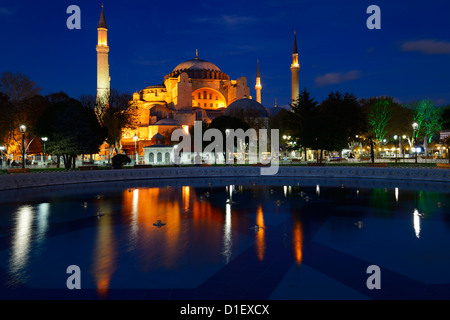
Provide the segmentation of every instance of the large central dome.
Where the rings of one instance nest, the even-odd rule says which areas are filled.
[[[196,58],[195,59],[189,60],[186,61],[179,64],[173,71],[174,72],[184,70],[205,70],[216,71],[220,72],[221,71],[217,66],[210,62]]]
[[[224,73],[214,64],[205,60],[199,59],[197,51],[196,57],[193,59],[185,61],[179,64],[170,74],[165,77],[165,79],[169,78],[178,77],[182,73],[187,73],[190,79],[208,79],[225,80],[229,80],[229,76]]]

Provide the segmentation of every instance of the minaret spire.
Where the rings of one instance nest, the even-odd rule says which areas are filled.
[[[257,61],[257,66],[256,83],[255,87],[256,93],[256,101],[260,103],[262,103],[261,96],[261,89],[262,89],[260,76],[259,59]]]
[[[105,19],[103,3],[102,2],[102,7],[99,23],[98,28],[102,28],[107,29],[106,19]]]
[[[198,49],[196,49],[196,55],[195,59],[198,60],[199,60]]]
[[[297,44],[296,35],[296,30],[294,30],[294,43],[293,50],[293,54],[298,54]]]
[[[110,90],[110,82],[109,63],[108,59],[109,49],[107,37],[107,33],[108,31],[104,12],[103,3],[98,27],[98,43],[96,48],[97,54],[97,90],[96,113],[99,120],[101,119],[107,106],[109,100]]]
[[[299,74],[300,68],[297,45],[296,35],[296,31],[294,29],[294,41],[292,58],[291,71],[292,75],[291,92],[291,103],[295,103],[293,102],[298,99],[299,93]]]

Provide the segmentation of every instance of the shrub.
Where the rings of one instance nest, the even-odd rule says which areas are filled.
[[[131,159],[127,155],[121,154],[117,154],[111,159],[112,161],[112,166],[114,169],[118,169],[122,168],[124,164],[128,164],[131,163]]]

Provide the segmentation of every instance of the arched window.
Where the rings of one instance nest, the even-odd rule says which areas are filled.
[[[210,108],[213,108],[213,103],[210,103]]]
[[[171,153],[167,152],[165,154],[165,163],[168,164],[170,163],[170,154]]]
[[[206,99],[207,99],[207,93],[205,90],[203,93],[203,98]]]
[[[212,99],[212,93],[210,93],[209,98],[211,101]]]
[[[150,163],[154,163],[154,153],[151,152],[149,155],[149,161]]]
[[[198,95],[198,99],[201,99],[201,93],[199,91]]]
[[[162,162],[162,154],[163,153],[159,152],[157,154],[157,162],[160,163]]]

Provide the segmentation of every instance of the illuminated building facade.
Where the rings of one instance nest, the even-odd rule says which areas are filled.
[[[147,140],[158,133],[166,135],[177,128],[194,125],[194,121],[202,121],[209,123],[216,117],[223,115],[225,109],[233,102],[250,95],[246,77],[241,77],[236,80],[232,80],[213,63],[200,59],[197,53],[195,58],[181,63],[171,72],[164,77],[163,84],[150,86],[133,94],[133,101],[138,109],[139,129],[126,131],[124,135],[125,145],[127,139],[132,139],[136,133],[140,141]]]

